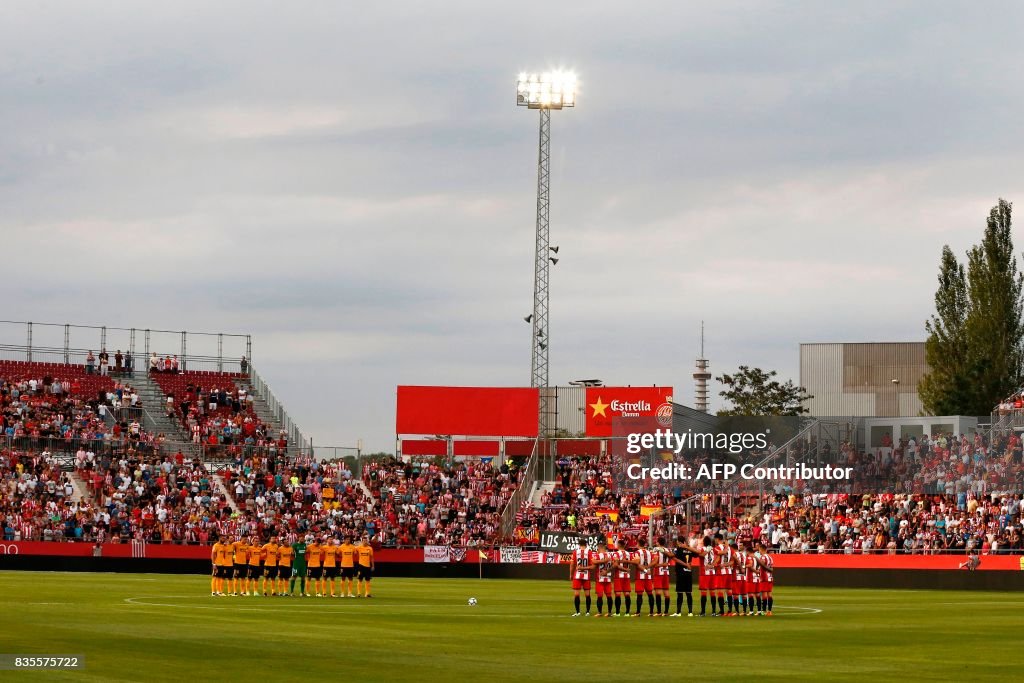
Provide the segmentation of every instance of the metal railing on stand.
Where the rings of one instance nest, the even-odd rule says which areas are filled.
[[[530,494],[537,477],[540,439],[536,439],[531,454],[524,468],[523,474],[518,486],[510,498],[501,514],[501,536],[505,538],[511,537],[517,524],[516,513],[521,508],[523,503]]]
[[[250,364],[248,370],[248,381],[253,390],[259,398],[263,400],[271,412],[274,418],[285,432],[288,438],[289,443],[301,448],[308,449],[310,446],[310,442],[294,422],[282,404],[270,390],[269,386]]]

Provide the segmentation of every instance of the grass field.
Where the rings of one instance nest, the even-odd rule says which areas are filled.
[[[1024,677],[1024,594],[778,588],[774,617],[623,619],[571,618],[571,594],[566,583],[549,581],[377,579],[373,600],[351,599],[209,597],[209,580],[199,576],[0,572],[0,653],[85,655],[85,668],[80,671],[0,672],[0,680],[272,682],[293,680],[486,681],[663,681],[688,679],[829,680],[1018,680]],[[466,606],[470,595],[479,599],[477,607]]]

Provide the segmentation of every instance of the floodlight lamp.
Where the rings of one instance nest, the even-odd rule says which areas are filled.
[[[575,74],[567,71],[548,71],[540,75],[520,73],[517,82],[517,105],[536,109],[561,109],[565,107],[574,107],[577,81]]]

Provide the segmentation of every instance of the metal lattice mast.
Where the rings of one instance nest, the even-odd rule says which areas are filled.
[[[549,280],[550,266],[558,261],[549,252],[558,253],[558,247],[550,247],[549,236],[550,159],[550,110],[575,107],[576,77],[570,72],[556,71],[539,74],[521,73],[517,81],[517,105],[539,110],[540,114],[535,253],[534,294],[532,314],[525,319],[531,323],[531,387],[540,389],[538,424],[540,435],[545,436],[551,427],[548,390],[549,384],[549,352],[550,342],[549,315]]]
[[[543,389],[548,387],[549,377],[549,273],[550,269],[549,252],[550,133],[550,109],[542,108],[540,114],[535,257],[534,294],[532,317],[533,327],[532,339],[531,386]],[[539,420],[540,433],[545,433],[547,426],[547,396],[545,391],[540,391]]]

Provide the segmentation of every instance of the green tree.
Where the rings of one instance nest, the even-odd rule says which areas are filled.
[[[990,212],[982,240],[967,252],[966,277],[947,247],[943,251],[936,302],[936,313],[926,327],[929,333],[926,349],[930,372],[918,385],[925,408],[931,414],[987,415],[1002,400],[1020,388],[1024,373],[1024,328],[1022,314],[1024,276],[1019,272],[1012,239],[1012,204],[1000,199]]]
[[[1003,199],[991,210],[982,242],[968,252],[967,281],[970,306],[967,322],[969,369],[973,400],[968,415],[987,415],[998,402],[1020,388],[1024,337],[1022,325],[1022,274],[1018,271],[1011,232],[1012,222],[1012,205]]]
[[[926,324],[928,335],[925,346],[926,361],[931,371],[921,379],[918,389],[924,406],[933,415],[955,415],[966,414],[970,401],[967,365],[968,361],[966,327],[969,306],[966,277],[963,265],[959,263],[949,246],[944,245],[938,279],[939,285],[935,295],[936,312]]]
[[[803,387],[797,387],[790,379],[783,384],[774,379],[777,375],[776,371],[765,371],[759,368],[740,366],[735,374],[722,374],[714,379],[726,388],[718,394],[728,400],[732,406],[718,411],[719,416],[742,415],[758,415],[797,416],[808,412],[801,403],[812,398]]]

